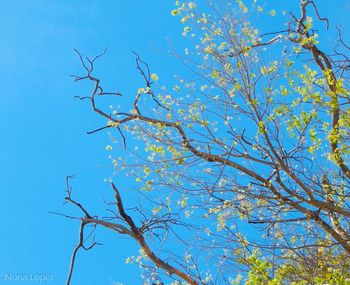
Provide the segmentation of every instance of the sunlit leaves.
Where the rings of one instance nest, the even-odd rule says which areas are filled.
[[[268,13],[272,16],[275,16],[276,15],[276,11],[274,10],[272,10]]]
[[[151,78],[152,80],[157,81],[159,79],[157,74],[156,73],[152,73],[154,74],[151,74]]]
[[[280,32],[274,41],[275,33],[254,28],[255,18],[250,21],[246,18],[258,12],[272,21],[280,16],[272,7],[250,6],[245,2],[237,0],[219,10],[210,10],[212,4],[201,11],[202,2],[177,1],[172,14],[179,17],[185,35],[193,35],[194,47],[185,47],[185,52],[177,56],[193,71],[193,76],[176,77],[176,81],[156,91],[156,84],[138,89],[139,101],[137,106],[126,115],[136,119],[121,125],[110,119],[108,126],[122,128],[135,139],[138,149],[134,149],[129,169],[124,169],[140,191],[154,202],[145,212],[143,219],[161,217],[167,210],[178,215],[166,225],[173,225],[185,221],[195,226],[196,242],[191,244],[191,250],[197,250],[198,259],[203,256],[200,246],[210,248],[214,254],[207,259],[223,266],[221,280],[230,280],[231,284],[310,284],[311,276],[307,269],[311,262],[309,258],[316,257],[315,263],[324,269],[311,277],[318,285],[328,279],[334,282],[348,282],[340,273],[343,265],[337,258],[342,251],[333,238],[327,238],[330,242],[318,242],[326,235],[325,224],[335,227],[345,226],[349,218],[341,216],[341,210],[348,209],[349,197],[348,182],[338,168],[340,159],[347,161],[349,153],[350,121],[349,94],[347,78],[327,63],[321,53],[313,61],[313,55],[317,52],[318,36],[313,30],[313,18],[305,17],[297,30],[298,20],[287,26],[289,30]],[[192,253],[186,253],[182,261],[187,271],[195,270]],[[232,273],[238,264],[250,272],[238,278]],[[326,260],[333,269],[329,271],[321,259],[326,259],[325,252],[332,257]],[[326,187],[322,181],[322,176],[326,176],[332,186]],[[122,162],[112,157],[116,168],[121,169]],[[158,75],[150,72],[148,76],[153,81],[158,81]],[[204,263],[203,279],[210,276]],[[256,237],[245,233],[257,229]],[[334,209],[339,210],[334,217],[330,215]],[[260,253],[253,249],[260,247],[265,250]],[[320,68],[316,61],[320,62],[327,68]],[[317,219],[325,219],[321,227]]]

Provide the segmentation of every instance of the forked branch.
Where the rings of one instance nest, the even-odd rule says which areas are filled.
[[[87,247],[85,245],[86,240],[90,238],[91,232],[86,238],[84,235],[85,226],[90,224],[93,225],[94,229],[98,226],[102,226],[121,234],[126,234],[136,240],[150,260],[159,268],[163,269],[170,275],[174,275],[192,285],[200,284],[193,279],[190,275],[178,268],[168,263],[159,257],[152,251],[147,243],[143,234],[144,228],[142,232],[136,225],[132,218],[125,211],[122,199],[119,192],[114,183],[111,184],[115,194],[117,209],[121,219],[126,225],[114,223],[100,219],[96,216],[92,216],[81,204],[72,199],[72,190],[69,181],[74,176],[68,176],[66,179],[67,183],[67,187],[66,191],[67,195],[65,198],[66,202],[70,203],[76,206],[84,213],[84,217],[78,218],[81,222],[79,232],[79,240],[72,253],[68,276],[67,278],[66,285],[70,285],[74,269],[77,254],[80,249],[89,250],[99,243],[93,241],[91,245]]]

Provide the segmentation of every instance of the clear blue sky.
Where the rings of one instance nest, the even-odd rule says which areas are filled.
[[[53,211],[65,213],[77,213],[71,207],[62,205],[64,200],[65,176],[75,173],[77,177],[73,183],[75,197],[93,206],[102,203],[102,197],[110,195],[110,189],[103,179],[112,173],[104,146],[109,142],[105,133],[88,136],[85,132],[101,126],[101,120],[90,111],[87,103],[72,98],[76,95],[85,95],[90,90],[88,85],[74,84],[68,74],[77,73],[82,70],[72,48],[77,48],[84,54],[93,56],[108,46],[108,52],[97,67],[97,75],[103,79],[106,86],[132,96],[141,81],[134,67],[133,50],[139,52],[159,76],[164,84],[172,80],[172,75],[181,73],[183,69],[175,60],[166,54],[170,44],[180,51],[184,46],[181,42],[181,25],[178,20],[170,15],[175,1],[153,0],[104,1],[98,0],[71,1],[5,0],[0,2],[1,17],[0,66],[1,99],[0,104],[0,222],[0,284],[7,284],[3,274],[47,274],[53,276],[53,280],[47,284],[64,284],[68,270],[71,252],[78,238],[78,223],[47,213]],[[123,264],[131,249],[136,253],[137,247],[129,239],[99,230],[97,240],[105,245],[88,252],[79,252],[73,284],[111,284],[118,281],[127,284],[141,284],[137,267]],[[320,13],[325,12],[329,18],[336,17],[334,24],[347,23],[344,9],[350,10],[350,1],[321,1]],[[10,284],[23,284],[22,280]],[[272,27],[273,23],[265,24]],[[283,9],[279,3],[279,10]]]
[[[64,218],[47,213],[51,211],[78,213],[67,205],[63,207],[65,176],[76,173],[78,178],[74,181],[76,198],[88,202],[97,201],[102,204],[102,194],[109,195],[111,190],[102,180],[112,173],[105,149],[108,139],[106,134],[86,135],[86,131],[101,126],[101,120],[91,112],[87,103],[72,98],[76,95],[84,95],[91,90],[87,85],[74,84],[69,74],[78,73],[82,70],[72,48],[76,48],[86,55],[94,56],[108,46],[108,54],[99,64],[98,74],[103,78],[106,85],[133,96],[137,86],[141,81],[135,69],[134,58],[130,51],[138,51],[158,72],[160,76],[169,77],[176,72],[163,63],[166,56],[168,37],[170,42],[181,37],[179,21],[169,15],[174,3],[160,0],[138,1],[15,1],[0,1],[1,18],[0,23],[2,38],[0,42],[0,84],[1,88],[0,115],[1,132],[0,167],[1,202],[0,284],[4,284],[3,274],[54,274],[54,280],[49,284],[64,284],[68,270],[71,252],[78,236],[78,224]],[[97,240],[105,245],[87,253],[79,253],[74,284],[113,284],[112,281],[120,281],[126,284],[141,284],[136,266],[123,266],[130,248],[137,249],[128,238],[102,233]]]

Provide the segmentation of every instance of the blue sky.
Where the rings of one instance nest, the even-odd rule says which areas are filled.
[[[1,224],[0,267],[1,285],[5,274],[53,274],[54,278],[50,284],[63,284],[66,278],[71,252],[77,240],[78,224],[61,217],[49,214],[48,211],[71,212],[71,207],[62,205],[64,196],[65,176],[76,173],[77,178],[74,182],[76,198],[102,202],[102,193],[109,194],[110,188],[103,181],[111,172],[104,145],[108,142],[107,134],[86,135],[86,131],[99,127],[101,122],[96,115],[91,113],[87,103],[72,98],[76,95],[83,95],[91,90],[86,84],[74,84],[69,74],[78,73],[82,70],[72,48],[77,48],[84,54],[94,56],[108,46],[108,54],[100,63],[99,75],[103,78],[106,85],[127,93],[133,96],[140,79],[134,67],[134,57],[130,51],[137,51],[158,70],[160,76],[171,78],[170,74],[176,73],[176,69],[169,69],[162,58],[166,57],[167,39],[180,38],[178,20],[168,15],[174,3],[157,0],[135,1],[1,1],[0,8],[4,13],[0,20],[2,35],[0,46],[1,61],[0,68],[0,80],[2,88],[0,105],[1,143],[0,158],[1,162]],[[128,239],[105,233],[97,240],[105,245],[87,253],[79,253],[75,284],[112,284],[112,280],[141,283],[133,266],[122,266],[128,254],[128,247],[136,248]]]
[[[142,82],[134,66],[134,57],[130,51],[137,51],[151,66],[165,84],[173,80],[173,75],[183,72],[183,68],[176,60],[166,54],[172,44],[178,51],[184,48],[181,37],[182,25],[169,13],[173,8],[173,1],[154,0],[104,1],[83,0],[73,1],[64,0],[58,1],[0,1],[1,18],[0,23],[2,38],[0,42],[0,84],[1,88],[0,115],[1,132],[0,167],[1,210],[0,276],[1,284],[5,284],[4,274],[48,274],[54,276],[50,284],[63,284],[66,278],[71,252],[78,238],[78,224],[64,218],[50,214],[50,211],[74,213],[74,209],[63,205],[65,176],[75,173],[77,177],[73,183],[75,197],[95,207],[96,201],[103,202],[102,197],[110,195],[110,187],[102,181],[112,173],[104,146],[109,142],[105,133],[88,136],[85,132],[101,126],[101,120],[90,111],[87,103],[72,98],[77,95],[86,95],[90,88],[87,84],[74,84],[68,74],[80,73],[81,69],[73,48],[80,50],[83,54],[93,56],[108,47],[108,54],[98,63],[97,74],[106,86],[132,96]],[[136,253],[137,247],[129,239],[100,230],[97,240],[105,245],[88,252],[79,252],[73,284],[112,284],[117,281],[127,284],[141,284],[136,266],[123,264],[131,249]],[[325,11],[330,19],[336,15],[335,24],[346,23],[345,9],[350,9],[349,1],[343,0],[335,7],[328,1],[320,1],[320,12]],[[11,284],[23,284],[23,282],[11,282]],[[278,9],[283,9],[280,3]]]

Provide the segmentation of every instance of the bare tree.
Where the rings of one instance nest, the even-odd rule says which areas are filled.
[[[169,90],[157,87],[158,77],[141,57],[135,53],[136,67],[144,81],[135,96],[130,110],[105,110],[97,104],[100,96],[122,96],[120,92],[111,93],[105,92],[98,79],[93,76],[95,63],[102,54],[92,59],[84,58],[77,52],[86,74],[74,77],[76,81],[89,80],[94,86],[91,95],[79,98],[89,101],[94,112],[106,119],[107,124],[89,133],[109,129],[113,146],[124,147],[130,154],[129,158],[121,162],[114,155],[112,146],[106,146],[111,152],[112,162],[119,178],[122,173],[134,181],[130,188],[137,189],[144,197],[143,205],[136,205],[132,213],[127,213],[117,188],[118,178],[110,183],[116,200],[110,204],[112,216],[108,218],[96,218],[73,198],[68,181],[66,201],[80,208],[82,212],[79,242],[74,251],[68,281],[69,285],[77,252],[80,248],[91,249],[96,243],[86,248],[84,230],[87,225],[102,226],[135,239],[142,250],[139,256],[127,260],[141,265],[150,284],[162,284],[173,278],[173,284],[288,284],[323,284],[330,280],[344,284],[350,283],[349,258],[350,254],[349,207],[350,190],[349,147],[350,108],[349,75],[349,47],[343,39],[341,29],[337,29],[337,44],[331,52],[323,51],[320,38],[329,28],[329,19],[320,14],[313,1],[301,1],[299,16],[289,12],[285,28],[274,31],[260,31],[249,22],[263,9],[255,5],[248,8],[240,1],[227,1],[223,4],[210,4],[203,11],[194,2],[182,3],[178,3],[172,14],[180,17],[185,26],[184,35],[193,39],[195,45],[184,56],[176,55],[193,73],[193,79],[182,79]],[[173,249],[174,240],[181,245]]]

